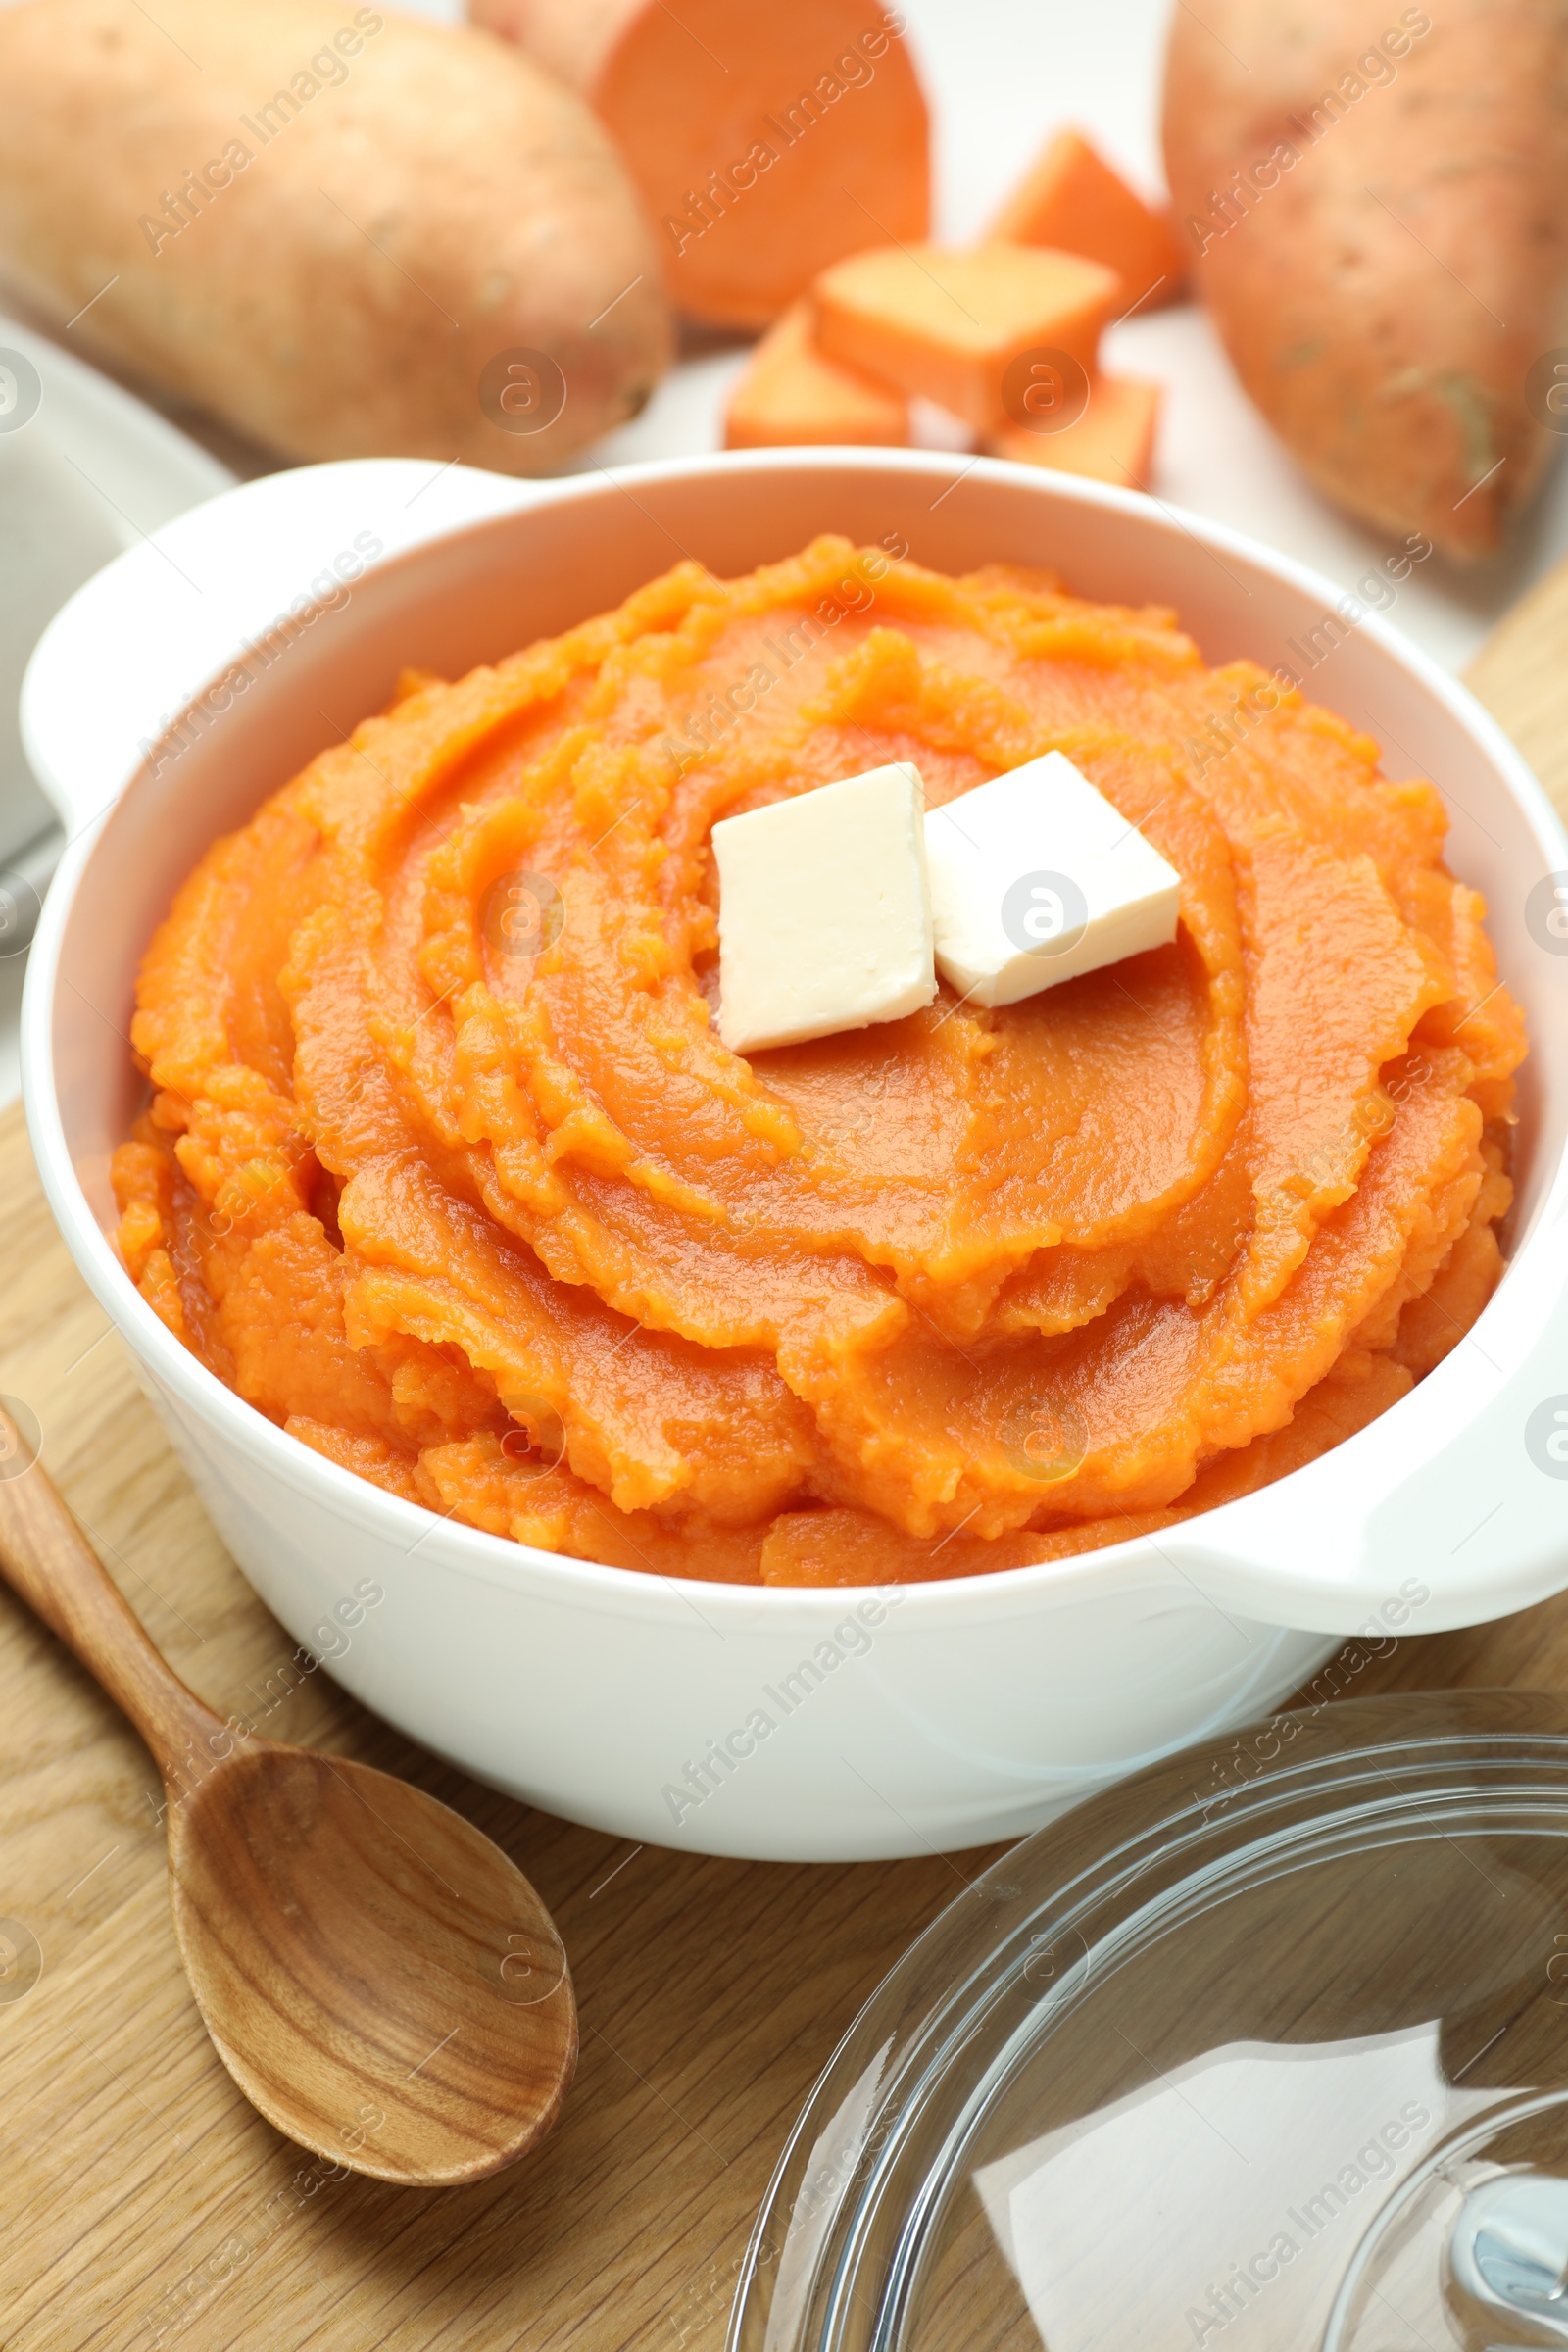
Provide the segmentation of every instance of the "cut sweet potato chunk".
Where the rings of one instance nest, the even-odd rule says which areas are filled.
[[[1128,308],[1152,309],[1180,298],[1185,289],[1187,264],[1165,208],[1149,207],[1075,128],[1065,128],[1052,138],[1028,173],[1007,198],[986,231],[990,238],[1073,252],[1111,268],[1121,279]]]
[[[1073,423],[1054,432],[1015,426],[986,439],[987,453],[1014,462],[1069,472],[1128,488],[1147,489],[1152,480],[1155,435],[1162,394],[1160,385],[1141,379],[1120,379],[1102,374],[1093,382],[1087,407]]]
[[[726,448],[830,444],[902,446],[908,441],[908,413],[906,400],[875,380],[822,355],[813,341],[810,310],[805,302],[793,306],[758,345],[747,369],[733,388],[725,415]]]
[[[1077,256],[998,242],[965,251],[938,246],[878,248],[859,253],[824,271],[813,287],[817,342],[825,354],[912,395],[923,394],[982,432],[1002,431],[1017,418],[1027,379],[1022,369],[1031,354],[1062,353],[1092,375],[1101,332],[1120,302],[1121,281],[1112,270]],[[1015,386],[1007,374],[1017,363],[1020,379]]]

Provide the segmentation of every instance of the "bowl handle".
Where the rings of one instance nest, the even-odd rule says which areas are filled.
[[[528,503],[540,485],[434,460],[377,459],[335,462],[264,476],[204,501],[119,556],[76,592],[46,627],[27,665],[21,696],[21,726],[26,757],[70,838],[111,806],[160,737],[198,691],[220,677],[259,641],[314,612],[351,600],[354,582],[380,563],[450,530]]]
[[[1163,1532],[1154,1542],[1164,1560],[1249,1635],[1257,1621],[1378,1641],[1482,1623],[1544,1600],[1568,1587],[1568,1174],[1565,1168],[1522,1240],[1498,1290],[1473,1328],[1411,1394],[1336,1448],[1274,1486]]]

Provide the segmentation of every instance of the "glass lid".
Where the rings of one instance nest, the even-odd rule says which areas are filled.
[[[1223,1743],[1190,1749],[1088,1801],[983,1872],[900,1962],[846,2035],[798,2123],[752,2236],[730,2336],[739,2352],[1507,2352],[1568,2344],[1568,1702],[1526,1692],[1374,1697],[1280,1718]]]

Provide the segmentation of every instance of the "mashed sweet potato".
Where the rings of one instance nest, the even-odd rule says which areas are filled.
[[[607,614],[451,685],[424,678],[281,790],[191,874],[145,957],[133,1040],[154,1094],[115,1168],[124,1263],[166,1324],[240,1395],[306,1445],[396,1494],[498,1534],[623,1566],[710,1579],[820,1584],[953,1576],[1058,1557],[1160,1527],[1294,1469],[1390,1406],[1465,1333],[1495,1284],[1521,1014],[1497,980],[1477,896],[1443,867],[1444,810],[1431,783],[1385,779],[1376,743],[1248,663],[1210,671],[1168,612],[1083,604],[1041,575],[995,569],[957,580],[831,539],[734,582],[685,563]],[[908,1019],[740,1060],[716,1036],[715,819],[892,760],[914,760],[939,803],[1058,747],[1182,874],[1177,943],[995,1011],[941,998]]]

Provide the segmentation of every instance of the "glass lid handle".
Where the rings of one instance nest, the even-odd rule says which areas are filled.
[[[1489,2180],[1468,2193],[1453,2223],[1448,2251],[1455,2281],[1484,2306],[1503,2315],[1526,2318],[1568,2344],[1568,2180],[1530,2172],[1513,2172]]]

